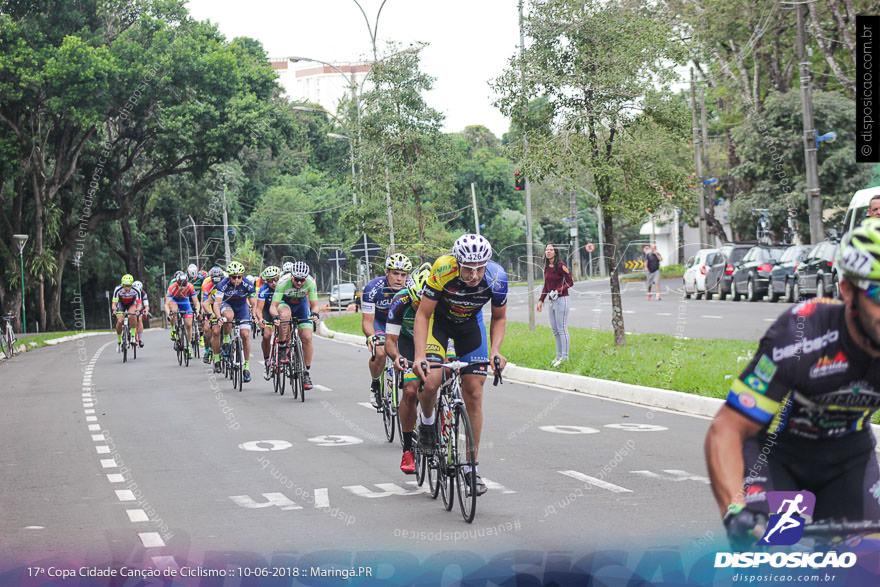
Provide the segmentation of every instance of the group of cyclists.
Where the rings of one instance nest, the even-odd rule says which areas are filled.
[[[781,315],[764,335],[752,360],[732,385],[726,401],[707,430],[705,454],[711,485],[732,545],[752,549],[767,529],[770,515],[767,492],[811,490],[816,496],[815,517],[843,520],[880,519],[880,474],[869,420],[880,406],[880,219],[869,218],[843,237],[837,255],[841,300],[817,299],[803,301]],[[370,354],[371,402],[378,409],[386,357],[403,377],[399,411],[403,440],[402,472],[414,474],[414,434],[418,425],[418,441],[425,450],[434,449],[434,412],[443,369],[425,369],[427,363],[444,361],[452,344],[459,359],[472,365],[462,370],[462,394],[473,428],[475,448],[478,452],[483,422],[482,395],[488,363],[498,361],[502,370],[507,361],[499,352],[506,330],[507,274],[492,258],[492,248],[485,236],[466,234],[456,240],[451,253],[414,268],[407,256],[395,253],[385,260],[385,274],[364,286],[362,328]],[[217,266],[203,276],[194,265],[176,274],[166,293],[166,307],[176,319],[182,313],[190,336],[192,314],[200,309],[205,328],[206,363],[219,355],[221,323],[227,335],[230,322],[256,316],[263,329],[262,351],[268,358],[272,324],[293,319],[302,342],[306,367],[311,366],[315,284],[305,263],[266,267],[256,284],[244,276],[244,266],[233,261],[225,273]],[[126,311],[148,306],[141,286],[127,273],[114,293],[120,334]],[[137,344],[143,347],[141,319],[129,314],[129,324],[138,328]],[[476,476],[477,495],[487,492],[476,466],[466,474]],[[482,311],[487,303],[492,310],[488,333]],[[289,340],[290,327],[278,329],[280,340]],[[245,343],[245,381],[250,347]]]
[[[315,281],[309,274],[311,268],[304,262],[286,262],[282,268],[273,265],[264,268],[259,278],[247,275],[243,264],[234,260],[228,264],[225,271],[217,265],[207,271],[201,270],[193,263],[185,271],[176,271],[166,290],[163,309],[172,322],[171,339],[176,341],[178,320],[183,319],[188,343],[193,339],[193,321],[200,325],[201,335],[199,343],[204,349],[203,363],[209,364],[213,361],[214,372],[221,372],[221,353],[231,341],[232,324],[236,321],[240,325],[244,360],[242,374],[244,382],[250,381],[250,330],[252,320],[262,331],[262,349],[265,362],[269,360],[269,345],[274,327],[278,325],[279,361],[288,361],[287,350],[291,333],[286,321],[295,320],[302,344],[306,371],[303,382],[305,390],[313,387],[309,371],[313,355],[312,332],[317,314],[317,295]],[[126,317],[130,328],[137,330],[136,341],[141,349],[144,345],[142,332],[149,315],[149,303],[142,283],[126,273],[114,291],[112,302],[117,319],[116,328],[119,344]],[[184,352],[191,354],[190,346],[186,343]]]

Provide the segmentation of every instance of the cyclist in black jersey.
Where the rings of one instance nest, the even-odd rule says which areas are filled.
[[[705,454],[713,492],[732,544],[738,548],[747,548],[763,535],[769,513],[766,492],[811,490],[816,496],[814,519],[834,518],[851,520],[876,519],[880,516],[880,475],[870,425],[871,416],[880,406],[880,219],[869,218],[842,239],[837,255],[842,302],[829,299],[816,299],[802,302],[781,315],[762,338],[755,356],[731,387],[727,400],[712,422],[705,440]]]

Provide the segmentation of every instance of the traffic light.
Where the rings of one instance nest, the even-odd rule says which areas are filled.
[[[524,175],[518,170],[514,172],[515,178],[515,190],[520,191],[525,189],[525,180]]]

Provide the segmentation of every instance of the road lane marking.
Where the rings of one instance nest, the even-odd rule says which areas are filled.
[[[249,441],[238,445],[239,449],[247,451],[277,451],[289,449],[293,446],[290,442],[282,440],[258,440],[254,441]]]
[[[145,548],[149,548],[164,547],[165,543],[157,532],[145,532],[143,533],[139,533],[138,535],[142,543]]]
[[[179,567],[174,557],[169,555],[164,555],[160,556],[155,556],[151,558],[156,568],[160,570],[173,569],[169,574],[173,577],[179,575]]]
[[[330,508],[329,493],[328,488],[318,488],[314,490],[314,503],[316,508]]]
[[[313,384],[313,389],[327,392],[334,391],[330,388],[319,384]]]
[[[541,430],[547,432],[563,434],[592,434],[601,432],[597,429],[585,426],[565,425],[546,425],[538,427]]]
[[[103,468],[114,468],[118,467],[117,463],[116,463],[115,459],[102,459],[101,458],[100,463]]]
[[[87,422],[97,422],[98,419],[97,416],[86,416],[86,418],[85,418]]]
[[[646,431],[659,431],[668,430],[668,428],[663,426],[646,424],[622,422],[624,423],[620,423],[608,424],[603,427],[608,428],[639,432]]]
[[[107,478],[109,482],[114,483],[120,483],[125,481],[124,475],[116,473],[112,473],[114,474],[107,474]]]
[[[275,492],[260,494],[267,500],[264,502],[257,502],[248,495],[228,496],[238,506],[250,509],[258,509],[274,507],[280,507],[283,511],[304,509],[284,494],[285,493]]]
[[[135,501],[136,499],[132,491],[130,490],[115,490],[115,493],[119,501]]]
[[[95,413],[95,410],[93,409],[84,409],[84,414],[88,414],[90,415]]]
[[[357,404],[361,406],[369,409],[375,412],[377,408],[374,408],[370,402],[357,402]]]
[[[699,317],[703,318],[714,319],[723,319],[723,316],[713,315],[702,315]]]
[[[97,454],[110,454],[111,450],[109,446],[103,445],[95,446]]]
[[[94,432],[100,431],[101,429],[100,425],[96,424],[89,424],[88,426],[88,430]]]
[[[96,442],[101,441],[106,441],[104,434],[94,434],[90,436],[92,436],[92,440]]]
[[[671,469],[665,469],[661,471],[667,475],[663,475],[646,470],[639,470],[629,471],[631,473],[654,479],[658,479],[674,481],[678,482],[691,480],[700,482],[706,484],[710,484],[709,477],[689,473],[683,470]]]
[[[663,312],[659,312],[655,314],[658,316],[671,316],[672,314],[673,313]]]
[[[134,523],[141,522],[146,522],[150,520],[147,515],[143,509],[127,509],[126,512],[128,516],[130,521]]]
[[[764,318],[763,321],[768,322],[774,322],[778,319],[776,318]]]
[[[586,475],[577,471],[571,470],[558,471],[558,472],[569,477],[600,488],[608,490],[615,493],[631,493],[632,491],[623,487],[609,483],[600,479]]]
[[[422,493],[430,493],[430,488],[426,485],[420,488],[418,487],[412,490],[408,490],[393,483],[378,483],[374,485],[382,491],[374,491],[362,485],[343,486],[343,488],[356,496],[374,499],[395,495],[399,496],[416,495]]]

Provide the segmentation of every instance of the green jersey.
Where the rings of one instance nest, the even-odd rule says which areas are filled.
[[[315,280],[309,275],[301,287],[295,287],[292,276],[288,274],[278,284],[272,297],[272,302],[283,302],[289,305],[297,304],[304,300],[307,302],[311,300],[317,300],[317,290]]]

